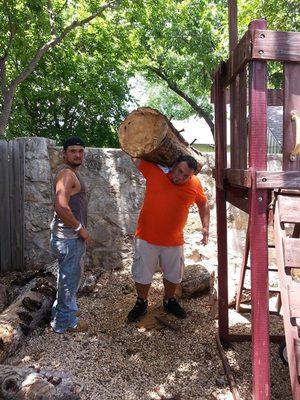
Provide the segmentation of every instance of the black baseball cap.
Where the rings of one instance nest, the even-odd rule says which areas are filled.
[[[63,145],[64,150],[66,150],[68,146],[77,145],[81,145],[79,146],[85,147],[85,145],[84,141],[80,138],[76,136],[72,136],[65,140],[64,144]]]

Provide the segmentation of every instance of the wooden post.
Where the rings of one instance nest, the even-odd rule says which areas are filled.
[[[267,235],[267,190],[257,189],[254,177],[256,170],[267,170],[267,118],[266,114],[267,100],[267,84],[266,61],[253,61],[250,65],[250,91],[249,95],[250,105],[249,153],[249,159],[250,169],[253,173],[252,186],[249,191],[250,205],[250,241],[251,263],[251,299],[252,321],[252,361],[253,383],[253,398],[256,400],[270,400],[269,345],[269,325],[268,302],[268,258]],[[253,33],[255,29],[266,29],[267,25],[265,20],[255,20],[250,25],[250,31]]]
[[[228,309],[228,282],[227,237],[226,201],[225,191],[223,185],[223,172],[226,167],[227,162],[226,129],[226,97],[225,88],[221,79],[222,75],[222,65],[217,72],[215,78],[214,86],[215,94],[215,134],[216,146],[215,150],[216,168],[216,197],[217,219],[217,231],[218,253],[218,302],[219,324],[219,336],[225,341],[228,337],[229,332]]]
[[[228,3],[228,13],[229,33],[229,47],[230,53],[238,43],[238,37],[237,16],[237,1],[235,0],[229,0]]]
[[[246,158],[247,146],[247,138],[246,131],[247,127],[246,122],[247,92],[246,66],[236,77],[230,85],[230,139],[231,137],[230,167],[234,169],[245,169],[247,166]],[[229,37],[230,55],[238,43],[237,9],[237,4],[236,0],[229,0]]]

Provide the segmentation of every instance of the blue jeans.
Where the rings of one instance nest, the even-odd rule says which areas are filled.
[[[77,325],[78,321],[76,314],[78,310],[76,298],[77,291],[79,287],[81,275],[81,259],[85,252],[85,243],[81,238],[69,239],[61,239],[52,235],[50,241],[52,250],[55,256],[58,258],[59,268],[57,280],[57,292],[55,301],[52,308],[52,318],[51,325],[54,331],[58,333],[63,333],[70,327],[74,327]]]

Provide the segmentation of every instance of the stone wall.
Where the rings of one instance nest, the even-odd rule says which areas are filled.
[[[80,169],[87,185],[88,197],[88,228],[94,240],[93,246],[87,253],[85,263],[89,266],[106,269],[120,268],[131,259],[133,237],[136,223],[144,192],[144,179],[131,162],[130,157],[119,149],[108,149],[86,148],[85,163]],[[53,214],[53,177],[57,167],[61,161],[61,148],[55,146],[55,142],[44,138],[32,138],[26,139],[25,196],[25,256],[27,268],[36,268],[52,260],[52,256],[49,246],[50,231],[49,227]],[[212,170],[214,166],[214,156],[211,152],[203,155],[206,160],[200,178],[207,193],[212,212],[211,231],[211,236],[215,238],[215,183],[212,177]],[[229,205],[228,221],[233,233],[233,240],[229,244],[236,250],[243,246],[240,237],[244,235],[247,215]],[[198,211],[194,206],[191,210],[191,217]],[[195,229],[199,229],[198,222]],[[272,162],[278,164],[278,160]]]

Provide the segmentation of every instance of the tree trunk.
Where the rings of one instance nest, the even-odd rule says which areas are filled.
[[[15,89],[11,89],[7,91],[3,97],[3,101],[2,108],[0,116],[0,137],[5,135],[5,131],[8,124],[11,111],[12,107],[12,103],[15,91]]]
[[[0,398],[6,400],[30,400],[34,399],[45,400],[79,400],[80,398],[81,385],[75,383],[69,375],[64,372],[58,371],[49,371],[37,370],[29,368],[19,368],[8,365],[0,365]]]
[[[47,272],[44,277],[38,277],[34,279],[27,285],[25,287],[21,295],[8,307],[4,310],[0,316],[0,362],[1,362],[14,352],[28,334],[38,326],[49,313],[55,297],[56,276],[51,272]]]

